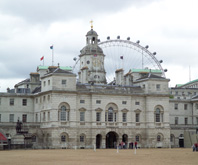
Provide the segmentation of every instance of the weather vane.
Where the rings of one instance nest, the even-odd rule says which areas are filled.
[[[92,30],[93,28],[93,20],[90,21],[91,27]]]

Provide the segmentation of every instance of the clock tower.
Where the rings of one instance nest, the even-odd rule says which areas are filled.
[[[79,73],[79,79],[80,83],[87,83],[102,84],[106,84],[106,73],[104,67],[104,61],[105,55],[104,55],[102,50],[98,45],[98,37],[97,33],[93,30],[93,26],[91,26],[91,30],[87,32],[86,37],[86,45],[80,52],[82,53],[79,55],[80,59],[80,69],[78,75]]]

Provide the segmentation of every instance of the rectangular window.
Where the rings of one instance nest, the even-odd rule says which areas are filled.
[[[114,113],[114,120],[116,123],[117,119],[117,115],[118,114]]]
[[[127,113],[123,113],[122,116],[122,122],[126,122],[127,120]]]
[[[38,98],[36,98],[36,105],[38,102]]]
[[[45,121],[45,112],[43,112],[43,121]]]
[[[195,106],[197,110],[198,108],[198,104],[196,102]]]
[[[186,121],[184,121],[186,126],[187,124],[188,126],[188,118],[183,119]]]
[[[23,122],[27,122],[27,114],[23,114],[22,116],[22,120]]]
[[[38,122],[38,114],[36,114],[36,122]]]
[[[84,142],[84,136],[80,136],[80,142]]]
[[[105,123],[107,120],[107,112],[105,112]]]
[[[50,112],[48,112],[48,121],[50,121]]]
[[[196,124],[198,124],[198,117],[196,117]]]
[[[14,104],[14,98],[10,98],[10,105],[13,106]]]
[[[175,93],[176,97],[178,95],[178,91],[176,91]]]
[[[80,112],[80,121],[85,121],[85,112]]]
[[[101,100],[96,100],[96,104],[101,104]]]
[[[50,101],[50,95],[48,95],[48,101]]]
[[[174,109],[177,110],[178,108],[178,104],[176,104],[178,103],[174,104]]]
[[[175,117],[175,125],[178,125],[178,117]]]
[[[45,96],[43,96],[43,102],[45,102]]]
[[[27,105],[27,99],[23,99],[22,101],[22,105],[25,106]]]
[[[140,105],[140,102],[136,101],[135,104],[136,105]]]
[[[46,85],[46,81],[45,80],[43,84],[45,88]]]
[[[194,95],[196,95],[196,92],[194,92]]]
[[[122,104],[127,104],[127,101],[122,101]]]
[[[62,80],[62,85],[66,85],[66,80]]]
[[[48,80],[48,85],[50,85],[50,80]]]
[[[140,114],[138,113],[136,113],[136,122],[140,122],[139,118],[140,120]]]
[[[160,88],[160,84],[157,84],[156,86],[156,90],[158,90],[159,92]]]
[[[96,120],[97,122],[101,121],[101,112],[97,112],[96,115]]]
[[[9,117],[9,122],[14,122],[14,114],[10,114]]]
[[[80,103],[85,103],[85,100],[80,100]]]
[[[188,104],[184,104],[184,110],[187,110],[188,108]]]

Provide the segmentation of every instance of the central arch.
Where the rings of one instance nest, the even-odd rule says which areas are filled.
[[[112,131],[106,134],[106,148],[116,148],[117,144],[117,140],[119,139],[118,134],[116,132],[112,132]]]

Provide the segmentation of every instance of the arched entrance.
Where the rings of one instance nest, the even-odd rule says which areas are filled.
[[[96,137],[96,147],[97,149],[101,148],[102,135],[100,134],[99,133]]]
[[[106,136],[106,148],[116,148],[117,144],[118,134],[115,132],[109,132]]]
[[[123,148],[127,148],[128,146],[127,147],[128,143],[128,135],[127,134],[123,134],[122,138],[122,142],[126,143],[125,144],[123,147]]]

